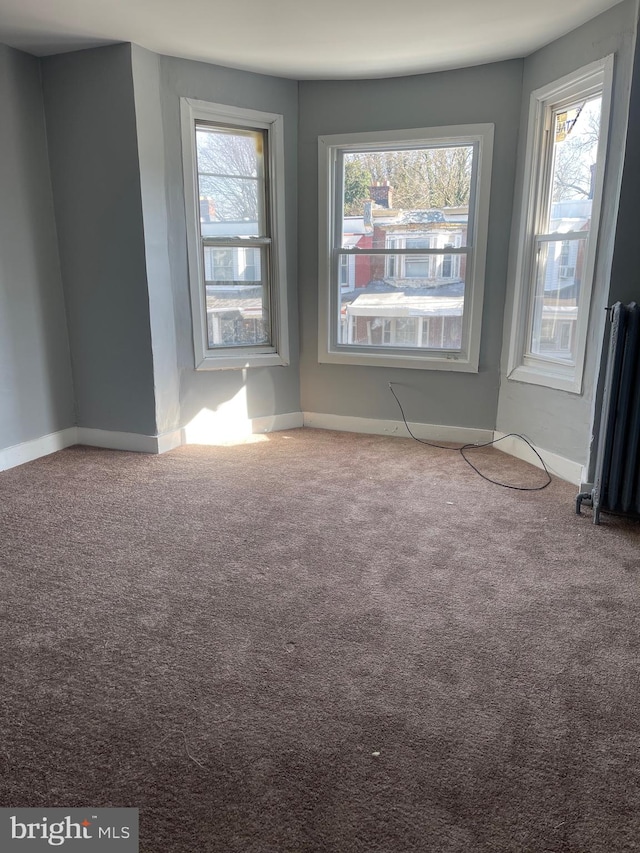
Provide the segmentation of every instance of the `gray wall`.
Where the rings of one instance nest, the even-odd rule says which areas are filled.
[[[38,60],[0,44],[0,444],[2,449],[72,426],[74,422],[73,393],[68,341],[54,218]]]
[[[168,57],[161,57],[161,92],[164,129],[164,146],[168,225],[168,242],[175,311],[177,358],[180,386],[181,425],[187,424],[204,409],[213,411],[240,392],[246,391],[248,417],[257,417],[299,411],[297,283],[297,155],[298,87],[297,82]],[[179,96],[283,114],[285,125],[286,234],[291,362],[287,367],[253,368],[246,370],[195,371],[189,293],[181,148]]]
[[[61,266],[66,300],[79,426],[152,435],[156,433],[154,382],[141,193],[130,45],[123,44],[50,57],[42,61],[43,87]]]
[[[638,238],[637,213],[640,196],[640,164],[636,153],[640,150],[640,44],[636,41],[628,120],[627,135],[621,192],[619,202],[609,294],[606,304],[611,305],[618,301],[625,303],[632,301],[640,302],[640,279],[637,273],[637,246]],[[606,324],[604,343],[594,407],[595,412],[599,413],[603,394],[609,338],[609,324]],[[592,484],[595,474],[596,450],[600,429],[599,414],[595,414],[593,425],[593,437],[585,481]]]
[[[491,429],[495,426],[507,264],[523,63],[518,60],[441,73],[383,80],[301,82],[300,87],[300,134],[299,138],[301,354],[302,407],[306,411],[385,419],[399,419],[398,407],[388,389],[388,380],[400,383],[408,419],[421,422]],[[319,364],[317,358],[318,296],[318,201],[317,136],[338,133],[472,123],[495,123],[495,134],[480,366],[478,374]]]
[[[169,253],[169,226],[165,183],[166,171],[161,101],[160,56],[132,44],[132,62],[144,235],[153,361],[157,433],[162,434],[180,427],[179,380],[174,298]]]
[[[527,58],[524,67],[520,136],[512,242],[509,269],[509,287],[506,305],[502,382],[498,404],[497,427],[501,432],[522,432],[538,446],[583,464],[588,462],[595,397],[605,323],[605,308],[608,298],[611,255],[616,223],[618,190],[624,151],[628,103],[636,18],[636,0],[627,0]],[[535,89],[611,53],[616,53],[609,149],[602,213],[602,222],[587,344],[583,394],[579,395],[510,380],[506,377],[508,348],[514,287],[516,242],[524,167],[527,117],[530,94]]]
[[[616,226],[616,231],[609,297],[609,304],[618,301],[626,302],[633,301],[640,302],[640,276],[638,272],[638,215],[640,195],[640,159],[638,155],[640,148],[640,43],[636,43],[635,60],[628,116],[628,124],[626,148],[623,173],[623,180]]]

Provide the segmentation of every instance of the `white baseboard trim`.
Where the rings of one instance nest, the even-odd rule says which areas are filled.
[[[531,442],[542,459],[551,474],[579,487],[583,477],[583,466],[579,463],[538,447]],[[506,438],[503,432],[495,431],[493,439],[502,439],[495,445],[496,449],[535,465],[536,467],[543,468],[539,460],[526,444],[515,437]]]
[[[155,454],[165,453],[183,445],[192,443],[209,444],[222,443],[213,437],[205,437],[198,441],[190,440],[185,429],[179,429],[156,436],[82,427],[71,427],[64,430],[5,448],[0,448],[0,471],[6,470],[77,444],[107,449]],[[248,419],[240,424],[239,436],[244,436],[303,427],[303,416],[301,411],[277,415]],[[225,443],[229,443],[231,436],[227,435]]]
[[[292,412],[278,415],[261,417],[252,419],[252,432],[255,434],[299,428],[304,426],[303,412]]]
[[[66,448],[77,443],[77,427],[70,427],[63,430],[15,445],[0,450],[0,471],[9,469]]]
[[[303,425],[307,427],[367,434],[387,435],[406,438],[410,437],[402,421],[345,416],[310,412],[303,412],[304,420]],[[460,427],[444,425],[409,422],[409,427],[415,436],[422,439],[462,444],[469,443],[479,443],[493,440],[493,430],[488,429]]]
[[[163,454],[183,445],[185,443],[183,440],[183,432],[180,428],[169,432],[161,434],[156,437],[156,450],[152,452],[159,454]]]
[[[158,454],[158,437],[149,435],[98,429],[78,427],[78,444],[107,449]]]
[[[212,445],[232,442],[235,436],[240,440],[252,434],[258,434],[295,428],[303,426],[302,412],[295,412],[249,419],[236,420],[221,433],[216,431],[217,423],[214,415],[210,423],[206,421],[194,430],[187,426],[155,436],[81,428],[78,428],[78,443],[110,449],[157,454],[168,452],[180,446],[192,444]]]
[[[215,412],[210,422],[206,420],[194,430],[184,427],[154,436],[85,428],[79,427],[77,443],[110,449],[157,454],[162,454],[184,445],[195,444],[212,445],[232,442],[235,437],[240,440],[252,434],[258,434],[295,428],[303,426],[303,417],[301,411],[251,419],[235,420],[220,433],[215,430],[221,425],[216,422]]]
[[[220,444],[215,438],[195,440],[189,438],[184,428],[155,436],[70,426],[66,429],[0,450],[0,471],[9,469],[76,444],[118,450],[157,454],[167,452],[185,444]],[[242,435],[258,434],[303,427],[401,437],[409,437],[404,424],[400,421],[345,416],[307,412],[293,412],[249,419],[243,424]],[[524,442],[499,431],[410,422],[410,427],[415,436],[422,439],[457,443],[479,443],[503,438],[495,445],[497,449],[540,467],[539,461]],[[552,452],[536,447],[551,474],[580,487],[585,473],[581,464]]]

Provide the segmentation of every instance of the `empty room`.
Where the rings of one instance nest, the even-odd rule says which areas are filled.
[[[541,1],[372,4],[245,3],[0,0],[0,851],[63,849],[158,853],[614,853],[640,849],[640,280],[637,270],[640,126],[639,0]]]

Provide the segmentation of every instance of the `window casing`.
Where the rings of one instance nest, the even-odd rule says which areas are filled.
[[[517,251],[515,292],[508,366],[508,379],[581,393],[600,218],[600,213],[606,158],[613,66],[611,55],[531,94],[523,195]]]
[[[284,234],[284,184],[283,116],[182,98],[181,107],[185,201],[195,365],[196,369],[226,369],[287,364],[289,360],[287,326],[287,302]]]
[[[320,202],[319,269],[319,358],[320,362],[439,369],[474,372],[478,370],[491,172],[493,125],[483,124],[319,137],[319,194]],[[459,199],[431,195],[428,182],[415,190],[425,194],[393,201],[390,194],[396,190],[386,181],[361,190],[359,211],[346,170],[358,160],[351,173],[360,181],[386,160],[406,158],[407,163],[422,162],[426,172],[436,164],[462,163]],[[345,292],[343,270],[346,257],[353,266],[352,289]]]

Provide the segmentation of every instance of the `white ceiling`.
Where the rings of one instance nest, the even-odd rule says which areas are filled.
[[[377,77],[402,75],[461,67],[526,55],[616,4],[619,0],[411,0],[368,0],[362,3],[334,0],[313,3],[308,0],[0,0],[0,41],[40,56],[118,41],[131,41],[156,52],[298,79]]]

